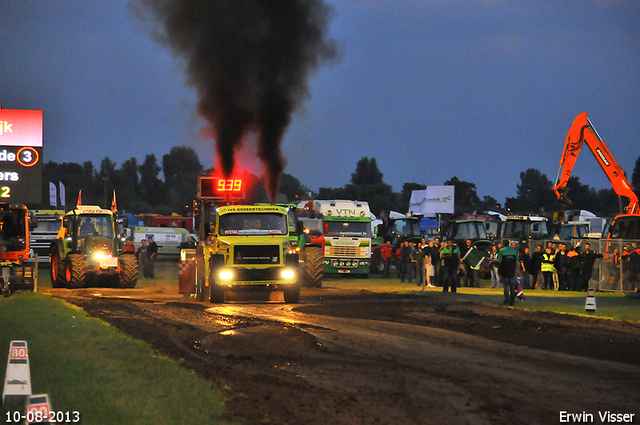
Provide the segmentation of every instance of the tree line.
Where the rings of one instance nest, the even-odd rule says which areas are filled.
[[[82,203],[109,207],[115,189],[119,209],[134,213],[189,214],[197,191],[197,177],[211,174],[214,169],[205,169],[193,148],[185,146],[175,146],[159,160],[152,154],[147,155],[142,163],[133,157],[121,163],[119,168],[109,157],[105,157],[97,169],[90,160],[81,164],[48,162],[43,165],[43,202],[39,205],[29,205],[33,209],[49,209],[49,182],[65,184],[67,210],[75,205],[78,193],[82,190]],[[386,183],[375,158],[363,157],[357,163],[349,183],[339,188],[322,187],[314,194],[294,176],[284,173],[280,182],[280,195],[276,202],[293,202],[310,198],[323,199],[354,199],[368,201],[372,212],[377,214],[383,210],[407,211],[412,190],[423,190],[428,185],[414,182],[406,182],[399,193]],[[490,195],[479,197],[475,183],[460,180],[456,175],[441,184],[455,186],[455,214],[470,213],[475,211],[500,210],[521,214],[550,214],[563,208],[552,189],[553,184],[546,175],[536,169],[531,168],[521,172],[516,197],[507,197],[503,205]],[[581,183],[578,177],[570,177],[568,184],[568,193],[573,202],[571,209],[586,209],[600,216],[610,216],[619,212],[621,204],[626,205],[627,200],[620,201],[613,189],[595,189]],[[269,202],[264,179],[254,176],[251,189],[247,196],[246,203]],[[640,156],[636,162],[631,181],[638,193],[640,188]]]

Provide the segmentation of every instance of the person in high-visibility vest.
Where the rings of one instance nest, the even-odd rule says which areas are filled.
[[[554,255],[549,247],[547,247],[542,257],[541,271],[542,271],[544,278],[544,289],[553,289],[554,285],[553,283],[554,261]]]

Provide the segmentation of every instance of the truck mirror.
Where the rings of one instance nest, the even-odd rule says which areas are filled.
[[[311,238],[309,234],[308,233],[304,233],[305,245],[307,245],[311,243]]]
[[[304,226],[302,222],[301,221],[297,221],[296,224],[296,232],[298,235],[305,234],[304,230]]]
[[[29,229],[32,230],[38,227],[38,221],[37,217],[33,216],[30,216],[29,219]]]

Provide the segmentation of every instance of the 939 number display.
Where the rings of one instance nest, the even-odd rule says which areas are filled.
[[[199,197],[205,199],[240,199],[244,197],[245,186],[243,179],[237,178],[229,178],[229,179],[213,177],[199,177]]]
[[[242,180],[238,179],[219,179],[217,183],[217,192],[242,192]]]

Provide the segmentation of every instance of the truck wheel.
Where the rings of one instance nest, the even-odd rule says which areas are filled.
[[[224,290],[218,285],[212,282],[210,285],[211,289],[210,300],[211,303],[223,303],[224,301]]]
[[[64,262],[61,261],[60,256],[58,249],[54,249],[54,250],[51,254],[51,286],[54,288],[61,288],[65,286],[65,267]]]
[[[65,262],[65,277],[66,287],[70,289],[82,288],[85,284],[86,274],[86,264],[84,260],[84,256],[81,254],[69,254]]]
[[[322,287],[322,283],[324,271],[324,262],[322,248],[320,247],[305,247],[305,258],[304,265],[305,269],[304,282],[306,287],[315,287],[320,288]]]
[[[138,278],[138,265],[135,256],[130,254],[123,254],[119,256],[119,260],[121,271],[119,275],[116,275],[118,280],[118,286],[121,288],[133,288],[136,286]]]
[[[381,274],[384,268],[384,261],[381,256],[381,250],[377,249],[372,253],[371,258],[371,265],[370,269],[371,273],[376,274]]]
[[[204,301],[205,299],[205,285],[206,281],[204,276],[202,274],[198,274],[196,282],[196,300],[199,301]]]
[[[300,298],[300,285],[297,283],[289,287],[287,287],[283,290],[285,303],[298,303]]]

